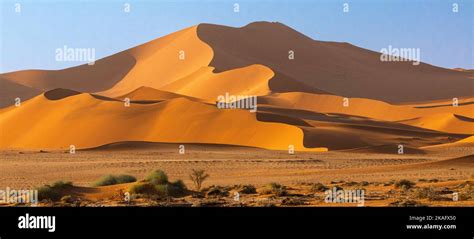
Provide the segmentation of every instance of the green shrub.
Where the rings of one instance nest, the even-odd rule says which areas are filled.
[[[207,191],[206,195],[209,196],[216,196],[225,197],[229,195],[229,191],[226,188],[218,186],[211,186]]]
[[[168,181],[168,177],[164,171],[160,170],[157,170],[152,172],[146,177],[146,181],[147,181],[154,185],[161,185],[166,184],[170,181]]]
[[[67,182],[60,180],[62,181],[57,181],[52,184],[51,187],[57,189],[63,189],[68,188],[73,186],[73,183],[70,181],[65,181]]]
[[[415,183],[405,179],[403,179],[398,181],[394,183],[395,188],[400,188],[404,190],[407,190],[415,186]]]
[[[128,175],[104,175],[106,176],[102,176],[98,181],[94,183],[94,186],[103,186],[119,184],[126,183],[135,182],[136,180],[136,178],[132,176]]]
[[[186,195],[187,189],[183,181],[182,180],[178,180],[174,182],[169,184],[168,187],[168,193],[169,195],[174,197]]]
[[[55,182],[50,185],[45,185],[38,188],[38,199],[41,200],[49,200],[56,201],[60,200],[63,195],[63,190],[69,188],[73,186],[73,183],[69,181],[66,182],[62,181],[59,181]]]
[[[271,183],[266,185],[259,191],[263,194],[273,194],[278,196],[282,196],[287,195],[286,187],[277,183]]]
[[[61,194],[55,189],[48,185],[44,185],[46,186],[42,186],[37,189],[38,191],[38,198],[40,201],[43,200],[48,200],[57,201],[61,198]]]
[[[156,185],[154,186],[155,190],[155,194],[159,196],[160,197],[168,197],[169,195],[169,185],[165,184],[159,184],[161,185]]]
[[[187,191],[186,187],[182,180],[178,180],[173,182],[169,182],[166,173],[160,170],[157,170],[150,173],[147,177],[145,182],[141,182],[133,185],[128,189],[131,194],[142,194],[152,196],[157,196],[162,198],[171,196],[172,197],[177,197],[185,195]]]
[[[243,185],[238,188],[238,192],[241,194],[256,194],[257,192],[256,188],[254,187],[256,186],[250,185]]]
[[[137,183],[130,186],[128,191],[132,194],[155,194],[156,192],[155,186],[149,183]]]

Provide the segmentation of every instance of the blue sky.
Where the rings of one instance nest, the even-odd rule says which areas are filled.
[[[317,40],[349,42],[355,45],[377,51],[390,45],[394,47],[421,48],[421,61],[434,65],[450,68],[458,67],[474,68],[473,29],[474,17],[472,0],[308,0],[212,0],[180,0],[171,1],[131,0],[118,1],[114,0],[88,1],[35,0],[23,1],[3,0],[0,4],[1,9],[0,22],[1,41],[0,46],[0,73],[26,69],[60,69],[76,65],[77,63],[55,61],[55,50],[64,46],[82,48],[95,48],[97,58],[102,58],[186,27],[200,23],[212,23],[240,27],[254,21],[276,21],[281,22]],[[240,13],[233,13],[233,3],[240,3]],[[349,13],[343,13],[343,3],[349,3]],[[124,12],[124,3],[130,3],[130,13]],[[459,11],[454,13],[452,3],[459,3]],[[21,4],[21,12],[15,12],[16,3]]]

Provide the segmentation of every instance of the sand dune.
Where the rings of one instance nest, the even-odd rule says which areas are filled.
[[[450,106],[445,106],[426,108],[416,108],[409,105],[392,105],[381,101],[358,98],[348,98],[348,103],[347,107],[344,106],[345,100],[342,96],[314,94],[297,92],[282,93],[259,97],[258,104],[277,106],[284,108],[300,109],[324,113],[333,113],[366,117],[379,120],[396,122],[410,125],[449,133],[470,134],[474,134],[474,122],[465,120],[474,116],[474,105],[470,104],[462,105],[456,107]],[[436,116],[445,116],[440,119]],[[458,114],[458,117],[453,116]]]
[[[6,80],[30,87],[34,89],[38,92],[48,91],[57,88],[65,88],[83,92],[94,92],[106,90],[113,86],[122,79],[135,64],[136,61],[128,51],[124,51],[97,61],[93,65],[86,64],[61,70],[29,70],[0,74],[0,80]],[[26,99],[33,97],[27,94],[20,94],[17,96]]]
[[[0,148],[15,148],[66,149],[72,144],[79,148],[88,148],[122,142],[200,143],[247,146],[287,151],[289,145],[294,145],[297,150],[336,150],[357,149],[361,151],[380,152],[391,151],[394,145],[404,144],[410,152],[420,153],[417,148],[451,144],[474,133],[474,93],[472,72],[445,69],[425,64],[415,66],[407,62],[380,62],[380,54],[345,43],[316,41],[280,23],[256,22],[240,28],[203,24],[187,28],[97,61],[92,65],[83,65],[57,71],[30,70],[0,74],[0,83],[4,87],[0,106],[13,105],[12,98],[21,97],[23,101],[21,108],[9,107],[0,110],[2,133]],[[237,96],[259,96],[257,114],[242,110],[219,110],[214,104],[218,96],[226,94]],[[452,106],[452,97],[460,98],[458,107]],[[131,100],[131,107],[125,107],[123,101],[126,97]],[[290,49],[295,54],[293,60],[287,59]],[[345,97],[349,97],[345,108]]]
[[[10,81],[5,79],[0,78],[0,108],[15,104],[15,99],[18,97],[21,101],[25,101],[41,93],[42,92],[36,89],[16,83]]]
[[[130,141],[165,142],[226,144],[257,147],[268,149],[288,150],[288,145],[293,145],[298,150],[325,150],[323,149],[306,149],[303,145],[303,133],[298,127],[276,123],[267,123],[257,121],[254,114],[244,110],[219,110],[212,106],[182,98],[178,98],[155,104],[133,104],[125,109],[123,102],[100,100],[88,94],[77,94],[58,100],[49,100],[43,94],[28,101],[20,108],[9,107],[0,111],[1,115],[0,122],[2,134],[0,141],[0,148],[63,149],[68,149],[70,144],[78,148],[90,148],[115,142]]]
[[[272,78],[274,74],[271,69],[261,65],[252,65],[250,66],[227,71],[220,73],[212,73],[213,68],[208,67],[202,68],[197,72],[161,88],[163,90],[198,98],[210,100],[215,102],[218,96],[227,94],[236,96],[239,95],[246,96],[265,95],[271,92],[268,87],[268,81]]]
[[[472,96],[474,91],[474,82],[471,73],[441,68],[422,63],[416,66],[409,62],[381,62],[379,53],[360,48],[346,43],[316,41],[280,23],[255,22],[241,28],[237,28],[208,24],[200,24],[197,30],[198,36],[214,50],[214,56],[209,66],[216,67],[216,71],[223,71],[255,64],[262,64],[276,71],[276,77],[270,82],[285,80],[285,84],[273,84],[281,87],[271,88],[276,92],[301,91],[316,93],[320,90],[342,96],[377,99],[389,102],[407,102],[454,98],[452,97]],[[288,60],[288,54],[290,50],[294,51],[294,60]]]
[[[407,124],[424,128],[445,132],[464,134],[474,134],[474,119],[469,118],[465,117],[461,117],[457,115],[449,113],[443,113],[439,114],[435,114],[427,116],[419,117],[414,119],[399,121],[401,123]]]
[[[198,38],[196,31],[197,27],[195,26],[171,34],[131,49],[127,51],[136,59],[136,64],[120,82],[110,89],[101,93],[104,95],[114,97],[122,95],[142,86],[146,86],[158,89],[177,80],[185,77],[194,73],[202,68],[207,66],[212,59],[213,55],[212,49]]]

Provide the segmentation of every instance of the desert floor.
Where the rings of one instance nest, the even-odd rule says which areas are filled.
[[[296,195],[295,199],[263,196],[259,194],[251,195],[242,195],[241,200],[247,200],[246,205],[262,206],[261,200],[274,200],[269,203],[275,205],[341,206],[344,204],[330,205],[324,202],[324,194],[319,196],[310,190],[312,184],[320,182],[329,187],[338,185],[344,188],[364,188],[366,192],[366,206],[389,206],[411,199],[410,192],[393,188],[393,181],[407,179],[416,183],[415,188],[432,187],[444,194],[444,200],[435,201],[413,198],[417,203],[427,205],[474,206],[474,202],[472,198],[455,202],[450,198],[453,192],[466,190],[464,186],[469,185],[469,193],[472,194],[471,183],[474,172],[474,149],[470,147],[445,148],[431,151],[427,154],[386,154],[343,152],[325,152],[311,153],[295,152],[294,156],[282,151],[272,151],[252,148],[210,145],[186,145],[185,154],[179,154],[178,144],[127,144],[110,146],[89,150],[80,150],[72,154],[62,151],[0,151],[0,188],[29,189],[60,180],[72,181],[85,198],[89,198],[97,204],[120,204],[112,199],[122,190],[126,190],[127,185],[117,185],[93,188],[91,184],[102,176],[109,174],[127,174],[135,176],[138,180],[143,179],[150,171],[158,169],[164,170],[171,180],[182,179],[188,188],[192,189],[193,185],[188,176],[192,169],[204,169],[210,176],[204,183],[204,187],[215,185],[226,187],[231,193],[233,185],[254,185],[257,189],[269,183],[274,182],[287,186],[290,195]],[[188,201],[184,198],[177,200],[192,205],[207,199],[199,199],[189,196]],[[221,199],[225,205],[234,205],[232,194]],[[154,203],[146,202],[147,206]]]

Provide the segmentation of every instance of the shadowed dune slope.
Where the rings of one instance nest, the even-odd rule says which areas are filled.
[[[224,71],[254,64],[261,64],[269,67],[276,72],[275,81],[285,80],[285,84],[273,84],[272,91],[278,92],[299,91],[314,93],[316,89],[342,96],[377,99],[389,102],[407,102],[442,99],[474,95],[474,81],[472,73],[441,68],[422,63],[416,66],[409,62],[381,62],[379,53],[357,47],[347,43],[315,41],[281,23],[255,22],[241,28],[235,28],[224,26],[208,24],[200,24],[197,31],[199,38],[208,44],[214,50],[214,56],[210,65],[216,68],[216,72]],[[288,60],[289,51],[294,51],[294,60]]]
[[[61,70],[27,70],[0,74],[0,80],[4,79],[33,88],[39,91],[46,91],[58,88],[65,88],[83,92],[95,92],[109,89],[122,79],[135,64],[136,60],[128,51],[124,51],[97,61],[92,65],[86,64]]]
[[[21,101],[25,101],[41,93],[41,91],[34,88],[33,88],[26,86],[4,79],[0,78],[0,108],[2,108],[14,104],[17,97],[20,98]]]
[[[294,145],[296,150],[311,150],[318,151],[326,149],[306,149],[303,145],[303,134],[302,130],[294,126],[276,123],[257,122],[255,114],[242,110],[219,110],[212,106],[182,98],[178,98],[155,104],[132,104],[126,109],[122,102],[100,100],[88,94],[80,94],[71,96],[58,100],[49,100],[42,94],[28,101],[20,108],[11,107],[0,110],[0,125],[2,133],[0,140],[0,148],[53,149],[68,149],[70,145],[80,148],[91,148],[115,142],[134,141],[182,143],[199,143],[226,144],[255,147],[278,150],[288,150],[288,145]]]
[[[462,105],[456,107],[450,106],[427,108],[416,108],[409,105],[393,105],[380,101],[368,99],[356,98],[348,98],[348,102],[347,107],[343,106],[345,102],[344,97],[332,95],[326,95],[295,92],[289,93],[279,93],[257,98],[259,104],[276,106],[284,108],[299,109],[324,113],[333,113],[366,117],[379,120],[397,122],[418,127],[450,133],[467,134],[474,134],[474,123],[470,118],[474,117],[474,105],[470,104]]]

